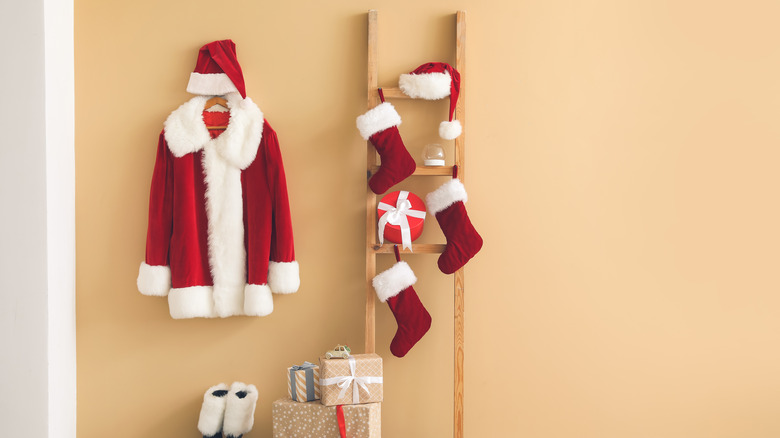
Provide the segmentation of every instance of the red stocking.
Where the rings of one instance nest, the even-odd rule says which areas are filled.
[[[387,303],[394,315],[397,322],[398,329],[389,347],[393,355],[397,357],[404,357],[407,353],[425,334],[431,326],[431,316],[422,304],[412,285],[417,281],[416,276],[406,262],[401,261],[397,246],[395,246],[396,257],[398,262],[389,269],[377,275],[373,280],[373,285],[380,300]]]
[[[444,251],[438,259],[438,266],[443,273],[452,274],[463,266],[481,249],[483,242],[482,238],[477,232],[471,222],[466,211],[464,203],[468,201],[464,185],[456,178],[454,178],[427,195],[426,202],[429,211],[435,215],[446,238],[446,246]]]
[[[407,150],[401,138],[397,127],[401,122],[400,116],[388,101],[381,104],[357,118],[357,125],[362,137],[373,144],[380,156],[381,162],[380,168],[371,178],[368,183],[372,191],[377,194],[385,193],[389,188],[403,180],[414,172],[416,168],[416,163]]]

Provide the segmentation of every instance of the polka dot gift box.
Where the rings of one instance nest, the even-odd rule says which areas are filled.
[[[340,438],[337,410],[337,406],[326,406],[317,401],[302,403],[287,399],[281,399],[272,403],[273,438]],[[365,403],[367,404],[343,405],[344,422],[347,438],[381,438],[381,403]]]

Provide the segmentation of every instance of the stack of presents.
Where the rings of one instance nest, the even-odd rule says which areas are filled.
[[[350,354],[348,347],[339,346],[319,358],[319,366],[308,362],[290,367],[287,372],[288,386],[288,397],[277,400],[272,404],[273,438],[300,438],[307,437],[330,438],[377,438],[381,436],[381,404],[383,397],[383,381],[382,358],[375,354]]]

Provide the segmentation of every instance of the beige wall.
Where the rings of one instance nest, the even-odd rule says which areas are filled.
[[[380,9],[380,84],[393,87],[399,74],[427,61],[453,61],[454,10],[468,10],[468,214],[487,243],[466,270],[466,434],[471,437],[763,437],[780,435],[780,293],[780,209],[777,202],[780,131],[780,29],[775,25],[780,8],[775,2],[474,1],[353,1],[227,2],[142,0],[130,1],[76,0],[78,421],[79,437],[195,436],[202,392],[214,383],[241,380],[257,384],[260,394],[253,437],[270,436],[270,403],[284,394],[284,368],[315,357],[336,342],[363,345],[364,145],[353,122],[365,108],[366,10]],[[144,250],[148,191],[158,132],[167,114],[188,98],[184,90],[200,44],[228,37],[236,41],[249,92],[279,134],[288,178],[302,284],[299,294],[277,298],[275,312],[269,318],[172,321],[163,300],[139,295],[134,281]],[[395,326],[388,308],[379,304],[377,345],[385,360],[384,434],[390,437],[444,437],[451,434],[451,279],[436,271],[434,256],[409,256],[419,279],[416,289],[435,320],[431,331],[405,359],[394,359],[388,348]],[[435,126],[446,111],[444,103],[399,102],[404,140],[415,157],[425,143],[435,140]],[[423,196],[444,180],[414,180],[403,186]],[[435,221],[429,220],[424,242],[441,238]]]

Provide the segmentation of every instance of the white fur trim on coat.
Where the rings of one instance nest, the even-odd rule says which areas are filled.
[[[203,436],[213,436],[218,434],[222,429],[227,399],[228,385],[221,383],[210,388],[205,392],[197,426]],[[222,395],[215,395],[215,393],[220,394],[224,391]]]
[[[464,185],[457,179],[451,179],[451,180],[443,184],[437,189],[429,193],[426,197],[426,204],[429,212],[434,215],[439,212],[444,210],[451,205],[459,201],[466,203],[468,198]]]
[[[215,149],[207,148],[203,154],[203,166],[206,184],[206,207],[208,238],[208,255],[210,269],[214,283],[214,292],[215,310],[219,316],[224,317],[243,313],[243,291],[246,280],[246,252],[244,238],[243,205],[243,191],[241,181],[241,169],[232,166],[222,158]]]
[[[153,266],[146,263],[142,262],[139,268],[139,273],[137,279],[137,285],[138,289],[142,294],[152,296],[167,296],[171,287],[171,272],[169,266]]]
[[[169,310],[172,318],[179,319],[202,317],[212,318],[217,316],[214,310],[213,289],[211,286],[194,286],[182,288],[172,288],[168,296]]]
[[[462,131],[462,127],[461,123],[457,119],[452,121],[444,121],[440,123],[439,130],[439,134],[441,138],[448,140],[452,140],[456,138],[461,135]]]
[[[245,283],[237,285],[230,285],[214,286],[213,291],[214,309],[217,316],[224,318],[244,314],[244,295]]]
[[[268,271],[268,285],[273,293],[280,294],[290,294],[298,291],[300,284],[299,266],[297,261],[287,262],[278,262],[270,261]]]
[[[377,275],[372,282],[374,288],[380,301],[384,302],[416,283],[417,279],[414,273],[406,262],[400,261],[388,269]]]
[[[206,184],[206,205],[209,265],[214,284],[213,300],[215,313],[221,317],[243,314],[244,300],[244,287],[246,283],[246,252],[244,238],[243,205],[243,190],[241,180],[241,170],[250,165],[256,155],[262,133],[263,121],[262,113],[250,99],[242,99],[236,92],[226,96],[230,115],[230,120],[224,133],[203,145],[202,165]],[[202,120],[203,97],[195,97],[191,101],[198,110],[197,117],[199,124],[205,127]]]
[[[223,73],[202,73],[192,72],[186,90],[189,93],[199,95],[222,95],[233,92],[238,92],[237,88],[227,74]]]
[[[449,72],[433,72],[435,73],[412,74],[402,74],[399,79],[399,86],[403,93],[412,98],[422,98],[428,100],[436,100],[441,99],[450,95],[451,79]]]
[[[371,135],[382,131],[391,127],[401,125],[401,118],[390,102],[384,102],[363,114],[357,118],[356,123],[361,135],[364,140],[368,140]]]
[[[203,120],[202,113],[209,96],[196,96],[183,104],[169,115],[164,124],[165,129],[164,134],[169,148],[174,156],[179,157],[198,151],[205,148],[217,150],[222,159],[228,162],[232,166],[243,170],[254,161],[261,139],[264,121],[263,114],[251,98],[242,99],[239,93],[230,93],[225,96],[230,114],[230,118],[226,130],[216,138],[212,139]]]
[[[244,291],[244,314],[250,316],[266,316],[273,312],[273,300],[271,290],[268,285],[262,285],[246,284]]]
[[[223,435],[227,438],[238,437],[251,431],[254,423],[254,413],[258,396],[257,388],[251,384],[247,385],[241,382],[234,382],[231,386],[228,397],[223,426]]]

